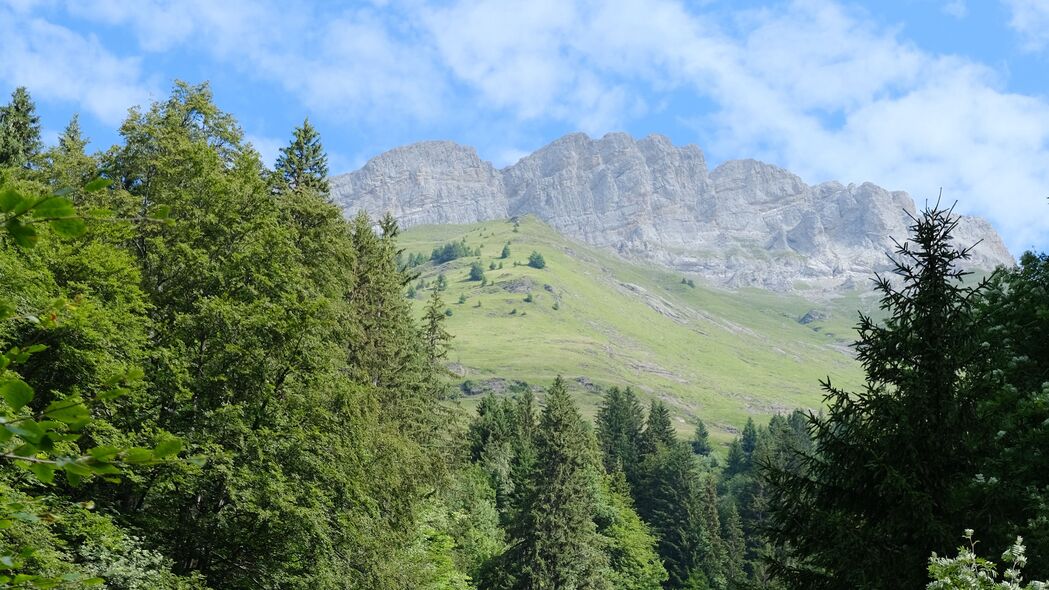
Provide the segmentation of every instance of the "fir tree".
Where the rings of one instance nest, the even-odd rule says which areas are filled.
[[[506,259],[510,257],[511,253],[510,246],[509,248],[509,243],[508,243],[503,246],[500,257],[502,259]]]
[[[658,400],[653,400],[650,406],[643,435],[643,452],[653,453],[660,447],[671,447],[677,444],[676,432],[673,427],[669,411],[665,404]]]
[[[441,310],[444,306],[439,291],[433,290],[423,316],[423,339],[425,346],[427,361],[436,373],[439,369],[440,364],[446,359],[450,346],[450,342],[453,337],[444,327],[446,317]]]
[[[630,475],[636,470],[641,450],[644,420],[642,407],[636,395],[630,388],[622,390],[617,387],[612,387],[607,390],[597,415],[597,431],[606,470],[610,473],[617,469],[622,469]]]
[[[545,268],[546,264],[544,257],[537,251],[533,251],[529,256],[528,262],[528,266],[533,267],[531,268],[541,269]]]
[[[33,165],[42,147],[40,132],[40,122],[35,105],[25,87],[18,87],[13,91],[10,103],[0,108],[0,166],[29,168]]]
[[[659,540],[658,550],[669,576],[668,588],[689,588],[690,578],[695,582],[696,575],[705,580],[706,576],[702,569],[704,541],[703,511],[698,467],[695,457],[687,445],[676,444],[669,446],[659,445],[655,451],[645,456],[642,467],[643,476],[637,487],[637,508],[639,513],[652,528]]]
[[[702,420],[697,420],[695,432],[691,444],[695,454],[705,456],[709,456],[712,451],[712,449],[707,428]]]
[[[330,194],[328,175],[327,155],[321,143],[319,135],[307,118],[302,125],[294,130],[292,139],[288,146],[281,149],[275,165],[275,171],[282,184],[292,191],[313,191],[326,197]]]
[[[974,411],[976,399],[987,395],[980,381],[980,330],[972,309],[982,286],[962,283],[965,273],[956,266],[970,255],[951,241],[959,220],[949,211],[933,207],[914,220],[910,240],[897,247],[894,271],[899,281],[879,276],[876,282],[887,317],[881,325],[861,314],[857,355],[867,374],[863,392],[851,393],[825,383],[827,415],[809,417],[816,447],[801,462],[800,469],[770,468],[774,540],[791,553],[777,563],[777,572],[795,587],[882,589],[925,586],[927,557],[933,551],[943,555],[955,545],[958,532],[970,524],[978,509],[967,490],[976,472],[973,453],[967,447],[967,437],[983,425]]]
[[[485,279],[485,275],[484,270],[480,263],[475,262],[471,264],[469,272],[468,279],[471,281],[481,281]]]
[[[610,588],[606,579],[608,564],[607,557],[602,551],[594,519],[597,503],[596,473],[586,427],[565,388],[564,382],[559,376],[549,391],[535,439],[536,463],[529,479],[531,488],[522,510],[510,527],[513,540],[501,563],[510,588],[525,590],[555,589],[570,590]]]

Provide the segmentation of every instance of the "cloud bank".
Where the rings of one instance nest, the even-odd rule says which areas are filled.
[[[52,13],[100,26],[134,32],[137,52],[122,54],[97,37],[48,22],[20,3],[9,4],[0,29],[0,49],[7,58],[0,66],[0,80],[22,80],[36,92],[82,103],[86,110],[109,122],[157,86],[142,68],[142,58],[179,50],[278,88],[306,107],[356,130],[385,127],[413,130],[470,128],[486,156],[499,160],[553,139],[530,130],[554,125],[599,135],[660,114],[669,114],[702,147],[719,158],[753,157],[784,165],[809,180],[873,181],[888,188],[909,190],[919,201],[943,189],[945,198],[960,201],[960,210],[990,217],[1015,253],[1030,245],[1049,246],[1049,100],[1010,92],[1000,71],[968,58],[932,53],[901,37],[898,30],[877,25],[862,9],[830,1],[798,1],[758,10],[734,11],[675,0],[538,0],[525,4],[491,0],[461,0],[428,5],[411,0],[369,3],[338,10],[323,3],[291,12],[281,4],[239,0],[178,2],[97,0],[92,2],[44,2]],[[1049,5],[1039,0],[1006,0],[1011,26],[1025,51],[1043,51],[1049,42]],[[948,2],[943,9],[957,18],[965,17],[965,2]]]

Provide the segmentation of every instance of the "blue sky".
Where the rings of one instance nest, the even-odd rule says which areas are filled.
[[[398,1],[289,3],[264,0],[67,0],[0,0],[0,93],[25,84],[36,98],[47,138],[52,140],[75,112],[100,150],[118,140],[116,130],[129,107],[165,97],[173,80],[210,81],[219,106],[237,116],[251,141],[269,162],[306,115],[321,130],[334,173],[350,171],[386,148],[426,139],[450,139],[476,147],[482,156],[502,166],[568,132],[665,134],[678,144],[699,144],[712,166],[727,159],[753,157],[789,168],[807,181],[873,182],[912,194],[919,203],[942,191],[963,212],[984,215],[994,223],[1015,255],[1028,247],[1049,251],[1049,0],[912,0],[853,2],[818,0],[786,2],[642,0]]]

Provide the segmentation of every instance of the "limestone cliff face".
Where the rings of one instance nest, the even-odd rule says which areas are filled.
[[[377,216],[389,211],[406,227],[423,224],[470,223],[532,213],[569,237],[613,249],[630,258],[652,261],[729,286],[758,286],[784,291],[801,285],[822,289],[849,287],[888,267],[887,253],[895,248],[889,236],[904,240],[915,203],[906,193],[889,191],[869,183],[845,186],[832,181],[811,187],[789,171],[753,160],[728,161],[709,172],[702,152],[695,146],[674,147],[666,137],[653,135],[637,140],[624,133],[611,133],[596,141],[583,134],[567,135],[501,171],[479,158],[474,150],[451,142],[427,142],[394,149],[371,160],[361,170],[332,178],[333,196],[350,213],[361,209]],[[981,218],[963,217],[956,233],[961,244],[977,243],[970,266],[987,270],[1014,260],[991,225]]]
[[[430,141],[397,148],[373,158],[358,171],[334,177],[331,181],[333,195],[349,213],[364,210],[378,217],[390,211],[404,228],[424,224],[462,224],[491,219],[505,218],[507,214],[507,201],[501,173],[488,162],[481,160],[474,149],[446,141]]]

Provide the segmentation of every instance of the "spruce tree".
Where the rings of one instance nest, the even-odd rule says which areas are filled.
[[[669,446],[659,445],[654,452],[645,456],[642,467],[643,476],[637,487],[637,511],[651,527],[659,540],[658,550],[669,576],[667,588],[687,588],[696,575],[705,580],[706,576],[702,569],[705,541],[703,511],[698,464],[689,447],[683,444],[676,444]]]
[[[36,113],[36,107],[25,87],[18,87],[13,91],[10,103],[0,108],[0,167],[17,167],[28,168],[33,165],[42,147],[39,117]]]
[[[643,453],[654,453],[660,447],[671,447],[677,444],[676,432],[673,427],[669,411],[665,404],[658,400],[653,400],[650,406],[643,435]]]
[[[438,375],[445,373],[445,369],[442,364],[448,356],[452,336],[445,328],[445,321],[447,317],[442,311],[445,306],[445,302],[441,300],[441,293],[437,291],[430,291],[430,301],[426,304],[426,310],[423,315],[423,342],[426,348],[426,360],[430,367],[431,374]]]
[[[79,116],[75,114],[59,137],[58,145],[47,151],[43,166],[51,180],[52,184],[57,187],[77,187],[85,184],[97,176],[97,168],[95,160],[84,152],[89,141],[82,133],[79,123]],[[86,196],[77,191],[73,196],[78,205],[82,203]]]
[[[644,419],[641,405],[633,391],[629,388],[622,390],[617,387],[611,387],[606,392],[597,416],[597,431],[606,471],[610,473],[618,468],[628,474],[628,479],[635,479],[631,476],[636,470],[641,450]]]
[[[695,454],[705,456],[709,456],[712,451],[712,449],[707,428],[702,420],[697,420],[695,432],[691,444]]]
[[[744,569],[746,545],[741,519],[735,503],[730,497],[721,502],[721,512],[722,538],[724,542],[726,574],[730,587],[740,587],[747,578]]]
[[[282,184],[292,191],[302,191],[311,190],[327,197],[330,193],[330,186],[328,180],[328,166],[326,153],[321,143],[319,133],[306,118],[302,125],[294,130],[292,139],[287,147],[282,148],[275,164],[275,171]]]
[[[958,264],[970,256],[968,250],[957,247],[951,237],[959,221],[948,209],[928,208],[912,223],[910,240],[897,246],[895,264],[896,281],[880,276],[876,281],[886,319],[880,324],[861,314],[857,355],[867,374],[862,392],[848,392],[825,382],[826,415],[809,417],[815,448],[800,461],[800,470],[770,467],[773,540],[791,553],[777,563],[777,573],[796,588],[922,588],[927,580],[927,557],[934,551],[944,555],[957,545],[957,538],[979,512],[968,490],[977,471],[967,438],[982,427],[975,410],[977,400],[987,394],[980,385],[981,333],[972,308],[983,285],[965,284]]]
[[[536,463],[529,480],[531,488],[522,510],[510,527],[513,541],[500,563],[509,588],[524,590],[558,589],[575,590],[610,588],[606,579],[608,565],[607,557],[602,551],[594,520],[597,503],[597,472],[586,426],[567,392],[562,378],[558,377],[549,391],[535,438]]]

